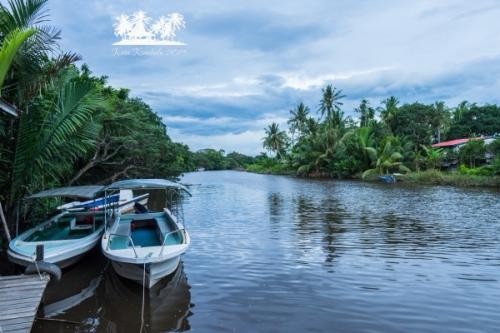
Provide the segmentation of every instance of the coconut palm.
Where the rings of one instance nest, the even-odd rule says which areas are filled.
[[[467,101],[462,101],[462,102],[458,104],[458,105],[454,110],[453,115],[453,119],[456,123],[457,122],[461,120],[463,115],[470,109],[470,103]]]
[[[394,170],[398,170],[401,172],[410,172],[410,170],[402,164],[403,155],[397,151],[392,143],[393,139],[390,137],[385,140],[383,145],[377,150],[376,148],[372,147],[366,147],[365,149],[368,153],[372,161],[373,168],[364,171],[362,175],[363,178],[373,175],[381,175],[386,174]]]
[[[130,32],[132,28],[132,24],[129,16],[124,14],[121,14],[116,20],[115,25],[114,23],[115,31],[115,35],[120,37],[123,39],[128,39],[129,35]]]
[[[285,131],[280,130],[278,123],[274,122],[266,128],[265,131],[266,136],[263,139],[263,147],[268,150],[275,153],[279,160],[281,159],[283,151],[286,149],[288,138]]]
[[[374,121],[375,111],[370,105],[367,99],[363,99],[360,104],[359,107],[354,110],[355,112],[360,114],[359,123],[360,121],[360,127],[366,127],[368,126]]]
[[[326,87],[322,89],[322,98],[320,102],[319,109],[322,118],[326,115],[327,121],[331,123],[335,127],[340,126],[342,122],[343,114],[340,108],[343,104],[340,100],[346,96],[342,94],[342,90],[338,90],[331,85],[327,85]]]
[[[433,114],[431,120],[431,124],[436,134],[436,138],[437,142],[441,142],[441,133],[446,124],[449,123],[450,114],[449,113],[444,102],[438,100],[433,106]]]
[[[309,113],[309,109],[304,103],[300,102],[294,110],[290,110],[291,117],[288,121],[292,135],[298,132],[300,137],[302,135],[307,131],[307,124]]]
[[[393,96],[392,96],[382,102],[383,106],[381,110],[381,117],[383,121],[387,124],[392,131],[394,131],[395,127],[395,123],[394,125],[395,120],[398,110],[399,99]]]

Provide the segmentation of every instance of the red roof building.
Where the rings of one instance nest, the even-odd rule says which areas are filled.
[[[466,143],[472,140],[478,140],[483,138],[465,138],[463,139],[454,139],[456,140],[445,141],[438,143],[432,145],[433,149],[434,148],[455,147]]]

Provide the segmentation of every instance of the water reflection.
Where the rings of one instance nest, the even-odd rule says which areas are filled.
[[[500,317],[498,313],[500,249],[500,193],[487,190],[461,189],[446,187],[389,186],[352,181],[318,181],[235,172],[201,172],[185,175],[184,182],[198,185],[190,187],[193,197],[187,199],[185,213],[194,246],[182,257],[189,275],[189,284],[183,270],[146,296],[146,331],[249,332],[381,332],[388,333],[411,332],[496,332],[500,326]],[[76,321],[78,325],[38,321],[34,332],[140,332],[141,287],[119,278],[98,257],[89,257],[86,268],[64,274],[63,279],[81,279],[68,295],[61,295],[66,283],[58,284],[52,310],[47,303],[44,309],[52,318]],[[81,304],[69,308],[79,296]],[[196,303],[196,312],[191,316],[192,303]]]
[[[53,285],[47,289],[44,303],[40,311],[40,316],[49,320],[38,320],[35,324],[33,332],[105,332],[109,333],[136,332],[141,331],[142,288],[133,282],[120,278],[113,270],[105,259],[97,253],[90,256],[71,268],[64,272],[63,279],[57,284]],[[192,309],[190,289],[182,262],[178,269],[170,276],[164,279],[152,288],[145,291],[143,332],[185,331],[190,329],[189,318]]]
[[[299,195],[294,201],[295,212],[294,217],[296,229],[297,243],[300,247],[306,251],[313,249],[311,245],[318,236],[321,236],[322,248],[325,255],[324,262],[325,266],[331,268],[334,260],[338,254],[336,254],[336,249],[340,235],[347,230],[343,225],[344,221],[345,210],[336,198],[329,196],[320,199],[303,195]]]
[[[144,305],[144,327],[143,332],[184,331],[190,329],[188,318],[191,313],[190,296],[189,287],[182,263],[173,275],[163,280],[148,291],[147,289]],[[103,304],[102,323],[104,331],[112,333],[127,332],[139,332],[141,327],[142,289],[139,285],[119,277],[113,270],[109,270],[105,284],[105,292],[106,296]]]

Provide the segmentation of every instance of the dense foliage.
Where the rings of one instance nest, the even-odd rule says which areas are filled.
[[[495,105],[480,106],[464,102],[453,108],[448,108],[443,101],[432,104],[414,103],[401,105],[397,97],[391,97],[383,101],[378,108],[372,107],[365,98],[354,111],[359,117],[357,122],[349,117],[344,117],[341,100],[344,96],[342,91],[328,85],[322,90],[323,94],[315,117],[308,106],[300,103],[291,111],[287,130],[274,123],[264,130],[266,135],[263,139],[263,147],[274,154],[273,158],[257,160],[248,170],[263,172],[293,173],[304,176],[347,177],[366,177],[396,172],[405,173],[427,169],[445,169],[463,164],[472,169],[480,166],[482,175],[500,174],[499,138],[487,147],[482,139],[472,140],[458,149],[431,148],[431,144],[447,140],[462,138],[485,137],[500,134],[500,108]]]
[[[108,85],[105,77],[95,77],[85,64],[80,69],[73,64],[81,58],[73,53],[57,54],[60,31],[47,24],[46,0],[9,0],[7,6],[0,5],[0,95],[3,101],[16,106],[19,111],[18,118],[0,111],[0,198],[10,218],[17,202],[26,195],[48,187],[77,184],[104,183],[127,177],[149,177],[176,178],[181,172],[195,168],[187,145],[172,142],[160,117],[142,100],[130,97],[127,89],[116,89]]]
[[[202,149],[192,154],[191,163],[192,161],[192,168],[188,170],[200,169],[207,170],[225,170],[229,169],[236,170],[244,170],[249,165],[255,162],[255,158],[235,152],[225,154],[224,150],[206,149]]]

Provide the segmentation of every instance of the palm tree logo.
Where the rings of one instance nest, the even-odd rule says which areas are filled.
[[[153,22],[151,18],[143,11],[137,11],[130,16],[125,14],[116,17],[114,25],[114,34],[122,40],[112,45],[147,45],[180,46],[184,46],[187,44],[175,40],[178,31],[185,29],[186,25],[183,15],[179,13],[172,13],[166,16],[161,16],[157,21]]]

